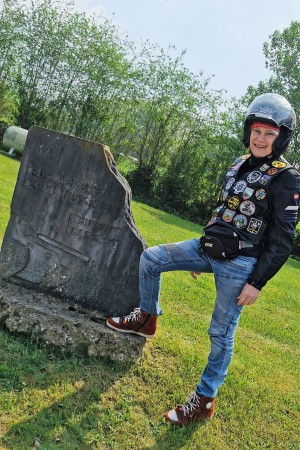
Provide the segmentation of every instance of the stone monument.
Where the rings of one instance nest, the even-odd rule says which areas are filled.
[[[55,305],[54,321],[60,307],[70,315],[71,323],[78,321],[72,314],[82,314],[97,330],[107,316],[130,313],[139,304],[138,277],[139,257],[146,245],[135,224],[130,207],[131,193],[129,185],[119,172],[108,147],[97,143],[84,140],[38,127],[32,127],[28,133],[11,207],[11,215],[0,252],[0,272],[3,293],[11,283],[21,289],[26,289],[27,300],[29,292],[35,292],[35,302],[27,301],[26,305],[34,310],[34,304],[46,306],[49,302]],[[2,310],[8,314],[7,304],[2,299]],[[1,318],[1,301],[0,297],[0,322]],[[135,336],[125,337],[135,340]],[[110,331],[105,329],[105,336]]]

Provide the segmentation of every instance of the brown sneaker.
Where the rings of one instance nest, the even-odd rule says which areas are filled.
[[[214,398],[206,397],[202,395],[199,396],[196,392],[193,392],[185,405],[178,405],[178,407],[174,409],[170,410],[165,413],[165,419],[174,424],[181,425],[187,425],[202,420],[208,419],[212,417],[214,413]]]
[[[137,334],[146,338],[152,338],[155,334],[157,326],[157,316],[150,314],[145,312],[139,308],[135,308],[135,310],[128,315],[119,317],[115,317],[107,319],[106,323],[108,327],[120,332]]]

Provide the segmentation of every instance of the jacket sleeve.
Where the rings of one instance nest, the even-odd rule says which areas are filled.
[[[286,261],[290,255],[293,248],[293,242],[298,215],[300,184],[300,175],[293,169],[285,171],[278,175],[277,179],[270,183],[269,193],[270,195],[269,206],[269,224],[266,238],[262,254],[247,282],[258,289],[260,289],[276,274]]]

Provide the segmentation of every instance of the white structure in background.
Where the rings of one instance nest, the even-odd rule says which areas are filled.
[[[19,127],[13,126],[9,126],[4,133],[3,138],[3,147],[8,150],[9,150],[9,154],[12,155],[14,151],[16,151],[20,153],[23,153],[28,132],[28,130]]]

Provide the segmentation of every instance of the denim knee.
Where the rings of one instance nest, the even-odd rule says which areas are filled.
[[[141,255],[140,260],[140,272],[152,272],[154,265],[154,261],[147,255],[148,249],[145,249]]]
[[[160,267],[168,262],[169,262],[169,257],[166,251],[161,245],[154,247],[150,247],[143,251],[140,258],[140,275],[147,273],[156,276],[161,273]]]
[[[216,362],[216,363],[220,364],[220,368],[229,365],[233,354],[234,346],[234,330],[228,327],[224,324],[217,323],[215,328],[213,322],[210,328],[209,327],[208,333],[210,337],[211,346],[211,350],[209,356],[209,361],[212,363]],[[211,321],[214,322],[214,320]]]
[[[237,319],[235,315],[222,310],[216,305],[214,309],[208,333],[210,336],[212,344],[212,353],[219,351],[221,349],[229,351],[233,349],[235,331],[237,324]],[[238,316],[241,313],[237,310]]]

